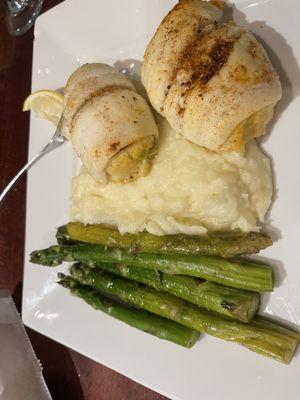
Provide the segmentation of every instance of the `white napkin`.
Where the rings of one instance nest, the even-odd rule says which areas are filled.
[[[7,290],[0,290],[0,400],[50,400],[52,399],[43,378],[41,365],[37,359],[13,301]]]

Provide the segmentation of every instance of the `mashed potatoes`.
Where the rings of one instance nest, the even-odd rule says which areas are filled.
[[[249,144],[244,156],[237,153],[213,153],[190,142],[177,134],[171,129],[166,121],[159,122],[161,132],[159,148],[150,174],[131,183],[119,184],[115,183],[103,184],[97,183],[83,168],[78,176],[74,178],[72,188],[72,219],[84,223],[102,223],[117,227],[121,233],[128,232],[134,233],[145,230],[156,235],[181,233],[192,234],[203,234],[209,231],[231,230],[258,231],[257,221],[262,221],[271,203],[272,191],[272,179],[270,162],[254,142]]]

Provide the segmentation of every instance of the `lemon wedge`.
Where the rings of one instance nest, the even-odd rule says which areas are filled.
[[[63,111],[63,94],[57,91],[51,90],[39,90],[30,94],[25,100],[23,104],[23,111],[33,110],[37,115],[39,117],[47,120],[51,122],[56,126],[58,125],[61,115]]]
[[[39,90],[30,94],[25,100],[23,104],[23,111],[27,111],[31,110],[35,112],[38,117],[45,119],[57,126],[63,111],[63,94],[57,91],[53,90]],[[64,119],[61,131],[63,136],[65,136],[68,140],[70,137],[69,130],[66,125],[66,121]]]

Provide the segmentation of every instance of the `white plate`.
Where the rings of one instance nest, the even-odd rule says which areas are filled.
[[[22,318],[27,326],[173,399],[196,400],[238,400],[298,398],[300,390],[300,352],[289,367],[264,358],[237,345],[223,342],[205,335],[193,349],[187,350],[133,329],[118,321],[94,310],[55,283],[57,270],[64,270],[67,266],[53,269],[30,264],[28,260],[29,252],[53,244],[56,227],[69,220],[69,200],[71,179],[76,170],[76,161],[70,145],[66,144],[46,157],[30,171],[28,182],[27,217],[24,283]],[[272,248],[264,252],[264,256],[273,259],[279,279],[279,284],[274,293],[264,299],[264,311],[290,323],[300,325],[300,247],[300,161],[299,110],[300,72],[296,59],[300,60],[299,22],[300,4],[298,0],[259,0],[254,1],[236,1],[235,17],[237,21],[248,27],[262,39],[282,79],[284,94],[272,133],[264,142],[265,149],[273,157],[276,180],[277,194],[271,214],[271,222],[277,241]],[[100,61],[112,64],[122,60],[118,65],[130,66],[132,60],[141,60],[146,44],[163,17],[176,1],[170,0],[109,0],[68,0],[40,17],[36,23],[32,80],[32,89],[62,87],[70,73],[81,63],[89,61]],[[45,122],[32,117],[30,133],[30,157],[46,143],[54,129]]]

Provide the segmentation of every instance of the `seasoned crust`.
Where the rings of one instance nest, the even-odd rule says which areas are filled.
[[[209,2],[196,0],[182,0],[166,15],[147,47],[142,68],[142,81],[147,91],[153,107],[164,116],[164,101],[170,87],[175,74],[177,64],[179,69],[178,61],[189,44],[194,41],[199,32],[210,26],[221,17],[222,11]]]

